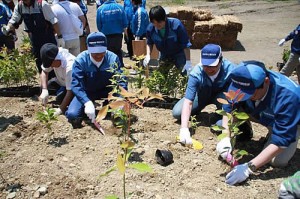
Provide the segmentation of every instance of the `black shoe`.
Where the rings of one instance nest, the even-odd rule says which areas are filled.
[[[79,118],[70,120],[69,121],[71,124],[74,130],[75,129],[82,128],[82,118]]]
[[[241,142],[250,141],[253,137],[253,133],[252,126],[250,122],[251,121],[247,121],[238,127],[239,129],[242,133],[238,135],[237,134],[236,140],[237,138],[237,141]]]

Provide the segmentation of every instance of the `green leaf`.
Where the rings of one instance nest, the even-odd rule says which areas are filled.
[[[214,131],[221,131],[226,129],[222,126],[214,125],[211,127]]]
[[[225,138],[226,137],[228,137],[228,134],[227,133],[223,133],[217,136],[217,140],[219,141]]]
[[[121,154],[118,154],[117,157],[117,167],[119,172],[123,175],[125,172],[125,168],[126,170],[125,165],[125,164]]]
[[[249,119],[248,113],[247,115],[245,112],[235,112],[234,115],[235,117],[241,120],[245,120]]]
[[[102,177],[106,176],[110,173],[116,170],[116,168],[118,167],[114,166],[109,169],[104,173],[99,175],[99,177]]]
[[[244,150],[239,150],[236,154],[236,156],[237,158],[242,157],[245,155],[246,155],[250,154],[246,151]]]
[[[144,163],[133,163],[127,166],[130,168],[132,168],[137,170],[141,172],[152,172],[152,169],[148,164]]]
[[[227,112],[223,110],[216,110],[216,113],[220,115],[226,116],[227,114]]]
[[[105,199],[118,199],[120,198],[115,195],[111,195],[109,196],[105,196]]]

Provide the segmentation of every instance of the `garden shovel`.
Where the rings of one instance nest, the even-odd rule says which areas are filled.
[[[93,123],[94,123],[94,125],[99,132],[103,135],[105,135],[105,133],[103,129],[99,123],[95,120]]]

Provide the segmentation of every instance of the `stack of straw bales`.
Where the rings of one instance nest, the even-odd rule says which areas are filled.
[[[167,16],[180,19],[187,31],[190,38],[192,44],[192,48],[201,48],[208,43],[212,43],[219,44],[222,48],[227,49],[234,49],[235,45],[237,39],[238,33],[242,31],[242,24],[239,19],[235,16],[231,15],[215,16],[208,10],[197,9],[197,8],[180,7],[178,8],[172,8]]]

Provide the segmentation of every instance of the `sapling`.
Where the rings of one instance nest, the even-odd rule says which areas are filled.
[[[221,131],[226,130],[227,132],[222,133],[218,136],[218,140],[222,140],[224,138],[228,136],[230,139],[231,144],[233,152],[233,150],[235,146],[237,136],[242,133],[239,129],[239,126],[245,122],[249,119],[249,116],[244,112],[240,112],[236,109],[235,108],[235,104],[242,100],[244,96],[244,93],[241,93],[239,89],[235,92],[231,90],[227,92],[224,92],[226,99],[218,98],[217,101],[222,104],[229,105],[231,106],[231,112],[227,113],[226,111],[222,110],[216,110],[216,113],[223,116],[227,116],[228,120],[228,129],[226,129],[222,126],[216,125],[212,126],[212,129],[216,131]],[[228,164],[233,167],[237,165],[238,164],[237,159],[239,159],[245,155],[248,155],[248,152],[244,150],[239,150],[233,155],[229,153],[229,149],[228,148],[226,160]]]
[[[129,159],[134,148],[135,144],[131,136],[132,129],[131,124],[131,111],[132,107],[143,108],[143,104],[147,101],[154,99],[158,99],[163,100],[162,95],[158,94],[150,94],[148,88],[143,88],[134,93],[128,92],[123,88],[119,86],[120,94],[119,92],[120,97],[115,97],[112,92],[109,94],[108,99],[109,103],[101,108],[97,116],[96,120],[99,124],[106,116],[109,109],[113,114],[114,119],[117,119],[118,123],[116,125],[122,129],[123,138],[120,143],[120,149],[117,154],[116,165],[112,167],[103,174],[99,175],[102,177],[107,175],[113,171],[118,170],[122,176],[123,188],[123,198],[126,199],[126,170],[129,168],[137,170],[143,172],[151,172],[152,170],[148,164],[144,163],[129,163]],[[117,198],[119,197],[113,196],[112,196],[106,198]]]
[[[147,78],[147,71],[145,71],[145,69],[142,65],[142,60],[146,57],[143,55],[139,56],[133,56],[133,59],[137,60],[136,61],[135,66],[134,64],[133,68],[136,72],[136,75],[134,79],[135,85],[138,89],[142,88],[145,82],[145,77],[143,73],[144,73],[144,70]]]
[[[55,111],[54,109],[47,107],[49,108],[47,108],[43,111],[39,111],[36,116],[38,121],[39,121],[44,124],[47,129],[48,133],[52,130],[52,127],[53,121],[57,121],[57,116],[54,115]]]

